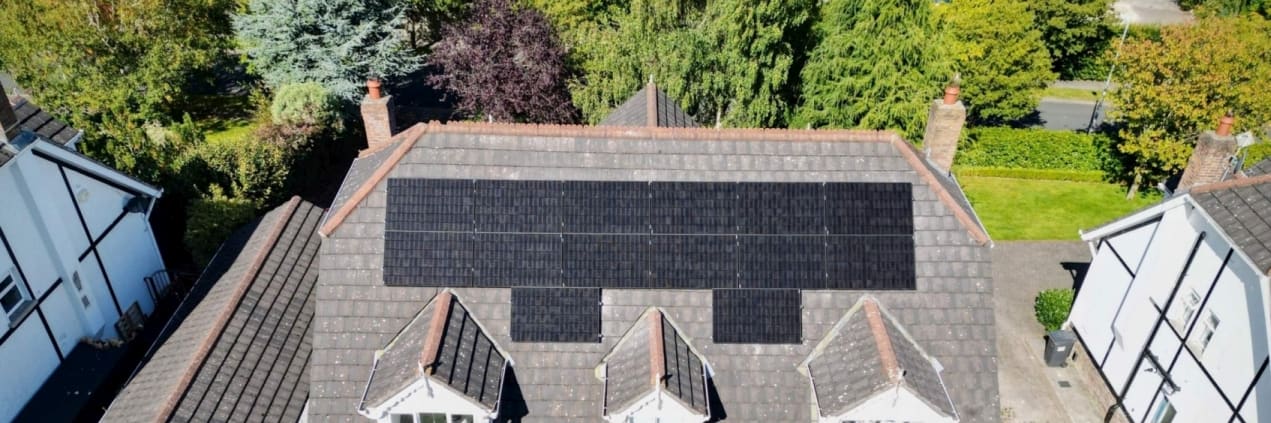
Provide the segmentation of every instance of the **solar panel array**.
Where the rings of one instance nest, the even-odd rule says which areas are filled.
[[[587,342],[596,343],[601,341],[601,290],[597,288],[512,288],[511,293],[511,337],[514,342]]]
[[[914,289],[915,282],[911,185],[907,183],[769,183],[473,180],[389,179],[385,231],[384,276],[385,284],[403,286],[504,287],[677,288]]]
[[[796,289],[713,289],[713,342],[720,343],[796,344],[801,342],[801,291]]]

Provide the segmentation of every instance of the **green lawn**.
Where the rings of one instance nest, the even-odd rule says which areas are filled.
[[[218,126],[214,126],[215,130],[207,131],[206,138],[208,142],[216,143],[223,142],[232,142],[239,141],[251,135],[256,128],[253,123],[243,120],[235,120],[226,122],[220,122]]]
[[[1100,91],[1086,90],[1075,88],[1067,88],[1051,86],[1045,89],[1042,95],[1044,97],[1058,98],[1062,99],[1088,101],[1093,102],[1097,101],[1100,93]]]
[[[1160,200],[1159,193],[1126,201],[1124,188],[1116,184],[967,176],[959,178],[964,190],[992,238],[999,241],[1012,240],[1073,240],[1079,238],[1077,230],[1092,228]]]

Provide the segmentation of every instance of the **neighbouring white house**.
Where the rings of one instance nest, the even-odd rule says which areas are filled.
[[[1225,117],[1217,132],[1203,133],[1175,194],[1156,205],[1082,234],[1094,257],[1078,292],[1068,321],[1121,406],[1119,412],[1133,422],[1271,422],[1271,376],[1267,376],[1269,341],[1268,275],[1271,270],[1271,175],[1261,173],[1271,165],[1266,162],[1246,172],[1235,171],[1237,141],[1230,135],[1231,119]]]
[[[81,133],[51,117],[23,98],[6,98],[0,105],[0,251],[0,357],[5,375],[0,381],[0,421],[11,421],[81,339],[106,341],[125,337],[154,306],[155,291],[166,288],[166,278],[152,277],[165,268],[148,220],[154,202],[163,192],[73,151]]]

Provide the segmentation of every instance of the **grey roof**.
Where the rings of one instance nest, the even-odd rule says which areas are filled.
[[[80,131],[57,119],[24,97],[11,97],[9,100],[13,108],[18,121],[18,125],[23,129],[35,133],[43,138],[54,142],[60,145],[65,145],[81,133]]]
[[[295,198],[240,230],[223,245],[173,317],[169,331],[161,336],[162,343],[111,404],[102,421],[150,422],[167,420],[186,421],[243,421],[256,417],[265,421],[297,421],[308,397],[307,380],[312,347],[311,326],[313,322],[320,238],[315,229],[324,210]]]
[[[703,414],[708,414],[708,392],[705,382],[702,359],[688,344],[661,311],[654,309],[638,320],[604,363],[606,367],[605,410],[609,413],[621,412],[635,401],[651,392],[655,387],[654,383],[660,383],[662,388],[688,408]],[[661,375],[652,365],[656,362],[661,364]],[[653,340],[659,334],[660,342]]]
[[[331,226],[323,246],[309,417],[314,422],[353,420],[377,349],[387,344],[436,292],[436,288],[385,286],[382,277],[386,191],[389,178],[452,178],[570,180],[845,182],[912,182],[917,290],[872,292],[926,351],[946,366],[942,374],[962,421],[999,421],[995,333],[989,248],[972,237],[937,191],[893,142],[792,140],[804,132],[792,131],[753,132],[744,139],[709,138],[706,129],[694,129],[677,139],[676,132],[648,130],[648,138],[598,136],[594,130],[566,128],[555,134],[535,133],[517,125],[447,125],[428,130],[338,225]],[[596,422],[604,409],[604,382],[595,377],[595,368],[645,310],[656,306],[678,325],[680,335],[709,362],[721,409],[729,421],[813,421],[812,394],[808,378],[796,369],[863,291],[802,291],[802,344],[717,344],[712,341],[711,290],[602,290],[602,341],[598,343],[512,343],[510,336],[510,288],[462,288],[454,290],[511,359],[529,412],[524,422]]]
[[[356,158],[350,166],[340,187],[332,201],[330,210],[339,210],[352,196],[355,190],[371,177],[392,154],[397,147],[397,141],[369,154]]]
[[[646,126],[669,127],[697,127],[701,126],[669,97],[651,82],[612,111],[598,125],[603,126]]]
[[[856,306],[847,312],[838,330],[831,332],[810,358],[808,366],[821,414],[826,417],[837,416],[847,412],[879,393],[901,386],[907,387],[933,408],[951,417],[956,415],[939,374],[930,360],[882,307],[872,298],[866,297],[859,300]],[[899,368],[888,370],[889,361]]]
[[[1271,158],[1267,158],[1247,168],[1243,171],[1246,176],[1250,177],[1268,174],[1271,174]]]
[[[433,299],[387,346],[376,361],[366,391],[365,406],[377,407],[426,375],[420,372],[426,369],[428,377],[445,384],[461,394],[491,410],[496,408],[503,382],[506,359],[459,300],[455,296],[446,292]],[[425,355],[433,355],[430,363],[422,363],[420,358]],[[431,333],[435,328],[442,333]],[[445,315],[436,315],[439,309]]]
[[[52,116],[22,96],[6,97],[14,111],[18,126],[21,130],[29,132],[42,138],[63,146],[78,136],[81,132]],[[24,142],[6,143],[0,140],[0,167],[17,154],[17,151],[30,144],[30,141]],[[4,144],[13,144],[10,148],[6,148]]]
[[[1214,185],[1232,184],[1216,189],[1208,190],[1202,187],[1193,190],[1191,194],[1193,198],[1214,220],[1241,251],[1253,261],[1258,270],[1266,274],[1271,274],[1271,175],[1262,175],[1256,177],[1219,183]]]

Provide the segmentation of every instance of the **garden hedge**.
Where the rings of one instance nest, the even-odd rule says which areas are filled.
[[[1103,171],[1110,143],[1103,135],[1092,135],[1069,131],[1058,131],[1039,129],[1023,129],[992,127],[970,129],[960,146],[956,161],[957,165],[968,167],[1019,168],[1030,169],[1055,169],[1081,171]]]
[[[994,167],[957,167],[954,172],[958,176],[997,177],[1002,178],[1069,181],[1076,182],[1103,182],[1107,179],[1103,171],[1088,171],[1053,169],[1029,169]]]

